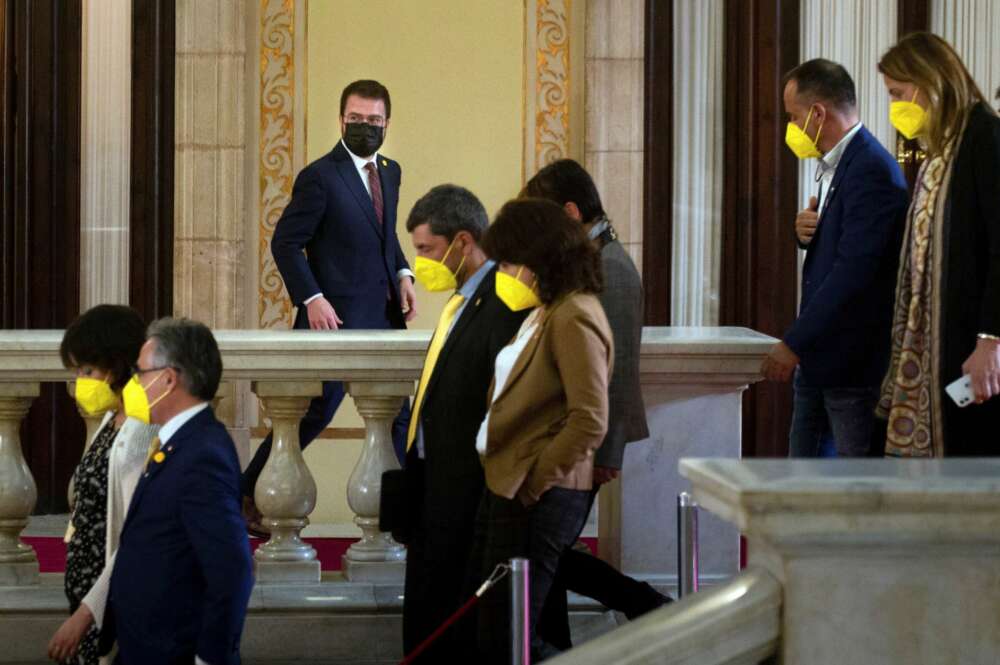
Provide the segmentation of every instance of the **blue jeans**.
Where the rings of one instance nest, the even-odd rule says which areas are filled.
[[[789,446],[789,457],[868,457],[875,431],[875,417],[874,412],[878,398],[879,388],[875,386],[844,388],[817,388],[806,385],[797,369],[794,381],[794,404]]]

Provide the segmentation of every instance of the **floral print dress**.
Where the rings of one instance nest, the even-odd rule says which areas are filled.
[[[75,529],[67,548],[67,560],[65,578],[65,592],[70,604],[70,613],[75,612],[100,575],[105,565],[109,461],[112,447],[117,431],[112,417],[96,436],[94,442],[84,454],[74,474],[75,504],[72,520]],[[98,629],[93,625],[81,642],[74,662],[83,665],[98,665]]]

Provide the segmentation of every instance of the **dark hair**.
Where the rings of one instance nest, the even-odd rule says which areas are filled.
[[[484,207],[477,197],[466,188],[451,184],[443,184],[432,188],[415,203],[406,222],[406,230],[412,233],[416,227],[426,223],[430,224],[430,230],[434,235],[443,236],[451,241],[459,231],[468,231],[478,244],[488,226],[488,217]]]
[[[149,339],[155,340],[154,361],[157,366],[173,367],[180,375],[182,384],[191,395],[205,401],[209,401],[214,398],[220,382],[222,371],[222,359],[216,340],[207,326],[199,322],[184,318],[161,318],[151,324],[148,331]]]
[[[340,101],[340,115],[343,116],[345,111],[347,101],[350,96],[355,95],[367,99],[380,100],[384,102],[387,121],[391,116],[391,101],[387,88],[377,81],[373,80],[358,80],[351,83],[345,87],[342,93]]]
[[[595,184],[589,173],[578,163],[571,159],[560,159],[544,167],[529,180],[522,191],[522,196],[547,199],[563,206],[568,202],[573,202],[580,211],[583,223],[590,223],[606,215]]]
[[[131,378],[132,370],[145,339],[145,324],[136,309],[121,305],[102,304],[89,309],[74,320],[66,330],[60,346],[60,354],[64,367],[71,368],[87,364],[108,372],[110,376],[109,384],[114,391],[119,392]]]
[[[856,108],[856,94],[854,81],[842,65],[822,58],[816,58],[801,64],[789,71],[783,79],[783,87],[791,81],[796,81],[797,94],[811,100],[823,101],[842,110],[852,110]]]
[[[482,248],[495,261],[527,266],[537,276],[539,298],[544,303],[549,304],[574,291],[598,293],[603,287],[600,257],[597,249],[588,237],[582,225],[571,219],[559,205],[551,201],[535,198],[524,198],[510,201],[503,206],[484,236]]]

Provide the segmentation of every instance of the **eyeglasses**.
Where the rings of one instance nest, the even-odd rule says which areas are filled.
[[[146,373],[168,369],[176,369],[175,367],[167,365],[165,366],[153,367],[145,369],[138,368],[138,365],[132,365],[131,370],[133,375],[140,376]]]
[[[380,127],[384,126],[386,119],[380,115],[369,115],[367,116],[355,113],[350,113],[345,116],[345,122],[350,123],[366,123]]]

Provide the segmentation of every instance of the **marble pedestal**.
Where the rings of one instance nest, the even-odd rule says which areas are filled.
[[[691,488],[677,471],[681,456],[740,458],[741,446],[742,395],[748,385],[760,379],[758,371],[762,358],[777,340],[744,328],[645,328],[640,369],[650,438],[627,445],[621,478],[600,491],[599,547],[601,557],[628,574],[661,586],[677,588],[676,502],[678,494]],[[708,513],[699,516],[701,583],[713,585],[738,573],[739,562],[739,534],[735,527]]]
[[[739,527],[748,539],[749,566],[766,569],[784,588],[779,656],[783,664],[838,665],[845,663],[984,664],[1000,661],[1000,460],[947,459],[943,460],[683,460],[680,469],[694,484],[694,494],[700,505]]]

